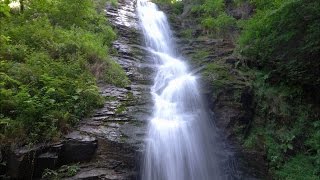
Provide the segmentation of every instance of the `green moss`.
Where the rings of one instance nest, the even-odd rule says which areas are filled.
[[[113,7],[118,7],[118,0],[108,0],[111,4]]]
[[[118,114],[120,114],[124,112],[124,110],[125,112],[127,108],[126,104],[122,104],[116,109],[115,113]]]
[[[129,139],[129,136],[125,135],[126,134],[121,134],[120,138],[120,142],[124,143],[125,142]]]
[[[129,104],[133,101],[134,97],[132,93],[133,92],[128,92],[127,94],[126,101],[122,102],[118,108],[116,109],[116,113],[119,114],[120,114],[126,111],[128,106],[129,106]]]
[[[194,63],[198,65],[202,63],[205,58],[211,54],[206,50],[198,50],[196,53],[192,54],[192,63]]]
[[[204,78],[208,81],[211,82],[213,87],[217,89],[220,89],[227,85],[232,83],[237,80],[230,74],[230,69],[226,65],[220,64],[218,62],[216,63],[211,63],[206,66],[204,71],[203,74]]]
[[[113,96],[106,96],[104,99],[107,101],[113,101],[117,99],[117,97]]]
[[[128,92],[127,97],[128,100],[131,101],[135,99],[135,98],[132,92]]]
[[[184,38],[192,39],[193,34],[192,36],[193,30],[191,29],[185,29],[181,31],[181,36]]]
[[[105,70],[104,80],[108,83],[113,84],[119,87],[126,87],[130,82],[126,74],[120,65],[115,62],[111,61],[108,65],[106,71]]]

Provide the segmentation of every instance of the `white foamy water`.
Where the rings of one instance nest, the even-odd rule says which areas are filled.
[[[171,33],[165,14],[157,8],[155,4],[147,0],[138,0],[137,5],[137,11],[146,41],[146,45],[152,54],[158,65],[157,73],[154,79],[154,84],[151,91],[154,101],[154,108],[153,117],[150,121],[146,143],[146,150],[143,162],[141,176],[143,180],[206,180],[225,179],[218,162],[221,161],[220,155],[221,151],[218,145],[216,129],[210,122],[200,96],[197,83],[197,78],[188,72],[188,68],[185,62],[177,58]]]

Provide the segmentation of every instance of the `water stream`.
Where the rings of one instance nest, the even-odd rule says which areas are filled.
[[[226,172],[222,165],[227,152],[224,152],[216,129],[209,117],[200,95],[197,83],[197,77],[190,73],[186,64],[175,51],[175,47],[169,25],[164,13],[158,9],[156,5],[148,0],[138,0],[137,5],[137,10],[147,47],[153,56],[153,60],[157,65],[157,71],[154,80],[154,84],[151,91],[154,101],[154,107],[153,116],[150,120],[146,143],[146,150],[143,162],[141,176],[143,180],[198,180],[227,179]]]

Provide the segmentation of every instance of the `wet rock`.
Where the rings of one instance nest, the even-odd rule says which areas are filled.
[[[33,148],[30,149],[26,148],[24,148],[18,149],[11,152],[10,152],[8,160],[8,175],[12,178],[20,179],[25,178],[29,179],[33,177],[33,162],[35,159],[35,154],[37,153],[35,152],[40,150],[41,146]]]
[[[9,157],[7,161],[8,165],[8,170],[7,174],[12,178],[19,179],[30,179],[33,177],[41,177],[43,171],[48,168],[54,168],[57,166],[59,159],[58,160],[62,144],[56,144],[50,145],[44,144],[40,144],[32,147],[24,147],[12,150],[9,151]]]
[[[64,178],[64,180],[95,180],[99,179],[112,180],[125,180],[134,179],[135,175],[136,174],[120,174],[117,172],[113,170],[109,170],[104,168],[88,168],[83,170],[75,176],[68,178]]]
[[[254,9],[253,5],[250,4],[250,2],[241,2],[238,6],[234,6],[231,0],[227,0],[226,2],[227,8],[227,12],[236,19],[247,19],[254,13]]]
[[[59,154],[56,152],[47,152],[40,154],[37,158],[34,167],[34,169],[35,171],[33,175],[35,177],[41,177],[45,169],[54,169],[58,166],[59,158]]]
[[[126,72],[131,82],[129,86],[123,88],[107,85],[103,82],[99,82],[100,94],[106,98],[106,102],[102,108],[95,111],[91,117],[86,118],[81,121],[74,131],[67,135],[63,141],[57,144],[39,145],[34,147],[20,148],[10,151],[8,162],[9,175],[17,179],[30,179],[33,177],[40,177],[45,168],[56,169],[63,165],[76,162],[80,162],[79,166],[81,170],[75,176],[66,179],[134,179],[138,174],[136,161],[143,147],[143,141],[146,130],[146,120],[150,117],[152,108],[152,100],[150,92],[150,88],[152,84],[152,79],[155,68],[153,62],[149,62],[150,56],[149,50],[143,46],[143,41],[135,12],[135,5],[136,1],[128,0],[118,0],[118,7],[113,7],[109,4],[106,10],[106,15],[113,27],[117,30],[119,39],[113,43],[113,48],[118,52],[110,58],[119,63]]]
[[[61,159],[63,162],[63,164],[74,163],[72,162],[77,162],[90,161],[93,156],[94,155],[98,145],[97,142],[96,138],[86,135],[79,133],[81,132],[75,131],[66,136],[66,140],[67,139],[64,143],[61,154]]]
[[[238,60],[237,58],[230,56],[232,57],[227,57],[225,60],[226,63],[231,64],[234,68],[235,66],[235,65]]]
[[[84,170],[76,175],[76,176],[70,178],[66,178],[66,180],[76,180],[80,179],[81,180],[86,179],[84,180],[93,179],[119,179],[119,177],[115,175],[110,175],[112,176],[107,177],[107,174],[111,174],[110,171],[103,169],[87,169],[89,170]]]
[[[2,176],[4,176],[7,170],[6,164],[2,150],[1,146],[0,149],[0,180]]]
[[[103,82],[99,83],[100,92],[102,96],[106,97],[106,101],[104,105],[101,109],[97,109],[92,116],[83,120],[77,128],[76,138],[80,134],[81,136],[85,135],[96,138],[97,142],[91,140],[89,149],[92,149],[94,142],[98,143],[94,156],[90,161],[79,163],[80,170],[75,176],[65,179],[134,179],[138,175],[136,161],[143,144],[144,135],[146,131],[146,121],[150,113],[150,104],[152,100],[150,92],[150,88],[152,84],[152,76],[155,70],[151,64],[154,62],[148,62],[150,54],[149,50],[142,46],[144,41],[141,37],[141,31],[138,26],[138,20],[135,14],[135,5],[136,1],[126,0],[119,0],[117,7],[108,6],[106,10],[106,15],[111,23],[118,33],[118,40],[113,43],[113,48],[118,52],[110,58],[117,62],[125,71],[131,82],[129,86],[122,88],[104,84]],[[71,139],[69,136],[67,142],[72,142],[72,149],[78,149],[78,144],[74,142],[74,135]],[[69,160],[67,155],[63,155],[64,159],[69,161],[67,162],[76,161],[73,159]],[[67,151],[71,153],[76,154],[71,149]]]
[[[263,152],[259,153],[253,152],[248,153],[242,152],[243,148],[239,139],[246,136],[250,129],[253,118],[253,102],[252,77],[238,68],[242,65],[235,52],[235,44],[230,37],[234,36],[237,32],[227,32],[226,39],[213,39],[201,32],[199,34],[195,33],[192,37],[186,37],[182,35],[186,29],[194,32],[198,31],[197,24],[197,19],[191,16],[189,12],[182,15],[186,18],[170,18],[172,23],[177,24],[174,29],[177,32],[173,33],[180,38],[175,40],[179,49],[189,62],[193,73],[197,74],[199,78],[198,82],[200,86],[200,90],[209,107],[214,113],[213,120],[215,124],[227,137],[227,141],[235,145],[235,150],[239,155],[239,164],[244,168],[243,172],[247,173],[250,176],[241,175],[242,178],[249,179],[245,177],[260,179],[266,177],[267,170]],[[231,7],[231,0],[227,0],[227,12],[237,18],[247,19],[252,12],[252,7],[245,2],[242,2],[239,7]],[[185,7],[193,3],[190,1],[183,1]],[[211,64],[212,69],[206,69]],[[165,11],[170,12],[170,10]]]

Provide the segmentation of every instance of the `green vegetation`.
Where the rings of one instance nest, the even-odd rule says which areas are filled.
[[[269,168],[275,179],[306,179],[315,180],[320,178],[320,98],[319,94],[320,84],[320,1],[316,0],[236,0],[232,1],[216,0],[198,0],[194,1],[184,0],[184,9],[191,7],[189,15],[201,28],[206,38],[215,37],[223,37],[223,33],[233,33],[234,37],[239,37],[237,41],[236,56],[241,56],[240,66],[231,67],[220,59],[207,64],[204,70],[204,78],[219,91],[227,87],[228,90],[237,88],[241,81],[248,83],[248,87],[254,87],[254,118],[250,124],[247,132],[243,133],[236,132],[239,139],[243,142],[243,146],[250,149],[255,149],[266,154]],[[235,20],[230,11],[242,12],[246,11],[242,9],[244,3],[251,4],[253,10],[245,12],[252,17],[248,19]],[[201,50],[193,55],[192,60],[202,65],[207,54]],[[191,27],[195,29],[187,29],[182,34],[184,38],[192,38],[191,33],[195,31],[197,27]],[[239,81],[238,77],[242,77],[242,74],[251,74],[250,78]],[[236,96],[236,90],[233,95]]]
[[[211,83],[216,90],[221,90],[224,86],[229,85],[235,81],[234,76],[230,75],[229,68],[224,65],[225,64],[219,63],[211,63],[207,65],[203,75],[207,80],[207,81],[211,82]]]
[[[79,164],[75,164],[71,165],[64,165],[62,166],[57,170],[46,169],[43,174],[41,178],[53,180],[58,180],[62,178],[70,177],[75,176],[80,169]]]
[[[239,41],[241,54],[248,58],[255,63],[258,68],[266,70],[269,74],[269,79],[276,83],[284,83],[290,85],[302,87],[305,92],[316,95],[317,91],[320,87],[320,41],[319,37],[320,33],[320,1],[314,0],[305,1],[301,0],[294,0],[278,1],[257,1],[258,10],[256,15],[248,21],[244,23],[244,30],[240,37]]]
[[[303,155],[296,155],[296,156],[289,160],[288,161],[283,167],[281,170],[276,171],[276,174],[279,179],[290,179],[309,180],[315,180],[319,179],[319,177],[314,171],[314,164],[312,163],[313,161],[310,157]]]
[[[234,65],[227,64],[223,59],[218,58],[213,62],[206,62],[204,76],[214,87],[217,91],[223,91],[225,87],[231,87],[232,93],[228,93],[240,104],[241,95],[240,86],[254,88],[254,112],[255,116],[245,134],[237,133],[245,148],[258,150],[265,153],[271,173],[275,179],[304,179],[317,180],[320,176],[320,100],[319,92],[320,86],[320,0],[235,0],[231,1],[219,0],[156,0],[159,2],[171,5],[174,16],[184,14],[198,24],[182,31],[182,38],[192,38],[200,28],[205,39],[212,37],[221,37],[232,32],[240,33],[237,43],[237,53],[242,59]],[[96,81],[101,80],[119,86],[126,86],[129,81],[121,67],[109,58],[110,46],[116,35],[101,13],[105,0],[79,0],[67,1],[59,0],[51,1],[39,0],[25,1],[19,8],[9,9],[9,0],[0,1],[0,143],[34,143],[54,140],[66,132],[83,117],[89,114],[93,109],[102,105],[104,99],[99,95]],[[250,3],[254,9],[254,13],[248,20],[237,20],[230,13],[233,8],[241,7],[242,3]],[[62,177],[71,176],[78,171],[78,166],[69,166],[57,171],[47,170],[44,174],[44,178],[58,179]],[[211,52],[204,50],[193,54],[192,60],[197,63],[209,56]],[[117,108],[117,113],[124,112],[126,108],[122,105]],[[113,6],[117,6],[118,0],[108,0]]]
[[[247,82],[253,77],[252,72],[245,72],[235,68],[231,65],[225,62],[225,59],[216,59],[213,63],[211,62],[207,63],[204,69],[202,74],[205,81],[212,86],[213,92],[213,98],[216,99],[221,93],[228,94],[232,104],[235,106],[241,106],[241,95],[244,89],[250,88],[251,84]],[[240,132],[243,127],[239,127],[237,131],[239,130],[239,136],[243,135]]]
[[[182,31],[181,34],[183,38],[187,38],[191,39],[192,38],[192,34],[193,30],[191,29],[186,29]]]
[[[205,59],[208,55],[209,57],[210,52],[209,54],[208,50],[199,50],[193,54],[192,55],[192,60],[191,58],[192,62],[190,63],[194,64],[199,65],[202,63],[203,63],[203,59]]]
[[[225,12],[226,8],[224,0],[194,0],[188,3],[192,4],[191,13],[192,17],[195,18],[197,22],[201,22],[200,27],[205,35],[210,36],[224,36],[226,31],[230,31],[236,28],[236,20]],[[184,8],[184,1],[170,0],[156,0],[155,2],[162,4],[171,5],[171,12],[175,15],[182,15]],[[189,31],[185,31],[185,35],[189,35]]]
[[[292,87],[285,85],[280,85],[274,86],[266,82],[269,76],[264,73],[258,72],[254,86],[257,105],[255,112],[256,114],[249,137],[245,140],[244,145],[248,148],[255,148],[265,152],[269,161],[271,170],[281,179],[290,179],[294,176],[301,176],[301,169],[295,167],[300,160],[307,163],[305,164],[300,164],[300,168],[313,167],[304,173],[304,177],[307,179],[314,179],[320,172],[320,150],[319,146],[320,138],[320,123],[319,112],[316,105],[309,104],[304,98],[302,90],[296,87]],[[298,174],[290,174],[289,172],[294,173]],[[296,168],[296,172],[292,170]],[[301,159],[298,161],[295,159]]]
[[[198,1],[192,8],[191,11],[194,16],[198,17],[201,26],[208,36],[209,35],[223,35],[223,32],[232,30],[236,25],[236,20],[225,12],[226,9],[224,0],[200,0],[202,1]]]
[[[89,114],[93,109],[102,105],[104,100],[99,94],[96,84],[97,79],[120,86],[124,86],[128,83],[128,79],[119,65],[109,58],[109,48],[116,35],[112,28],[108,25],[104,16],[100,7],[106,1],[81,0],[65,1],[61,0],[51,1],[37,0],[25,1],[19,10],[13,11],[8,6],[10,1],[0,1],[0,22],[1,26],[0,39],[0,143],[31,143],[55,140],[68,130],[83,117]]]
[[[119,6],[118,5],[118,0],[110,0],[111,5],[115,7]]]
[[[276,0],[272,1],[253,1],[257,13],[250,19],[242,23],[243,31],[240,36],[238,50],[247,60],[248,64],[257,69],[256,79],[254,83],[255,91],[255,97],[257,105],[255,112],[256,116],[253,123],[253,129],[244,144],[251,146],[255,144],[261,144],[260,149],[265,151],[270,164],[270,168],[277,178],[282,179],[319,179],[320,171],[320,116],[319,109],[320,105],[319,101],[320,97],[318,91],[320,87],[320,38],[320,1],[314,0],[307,1],[297,0],[291,0],[279,1]]]

